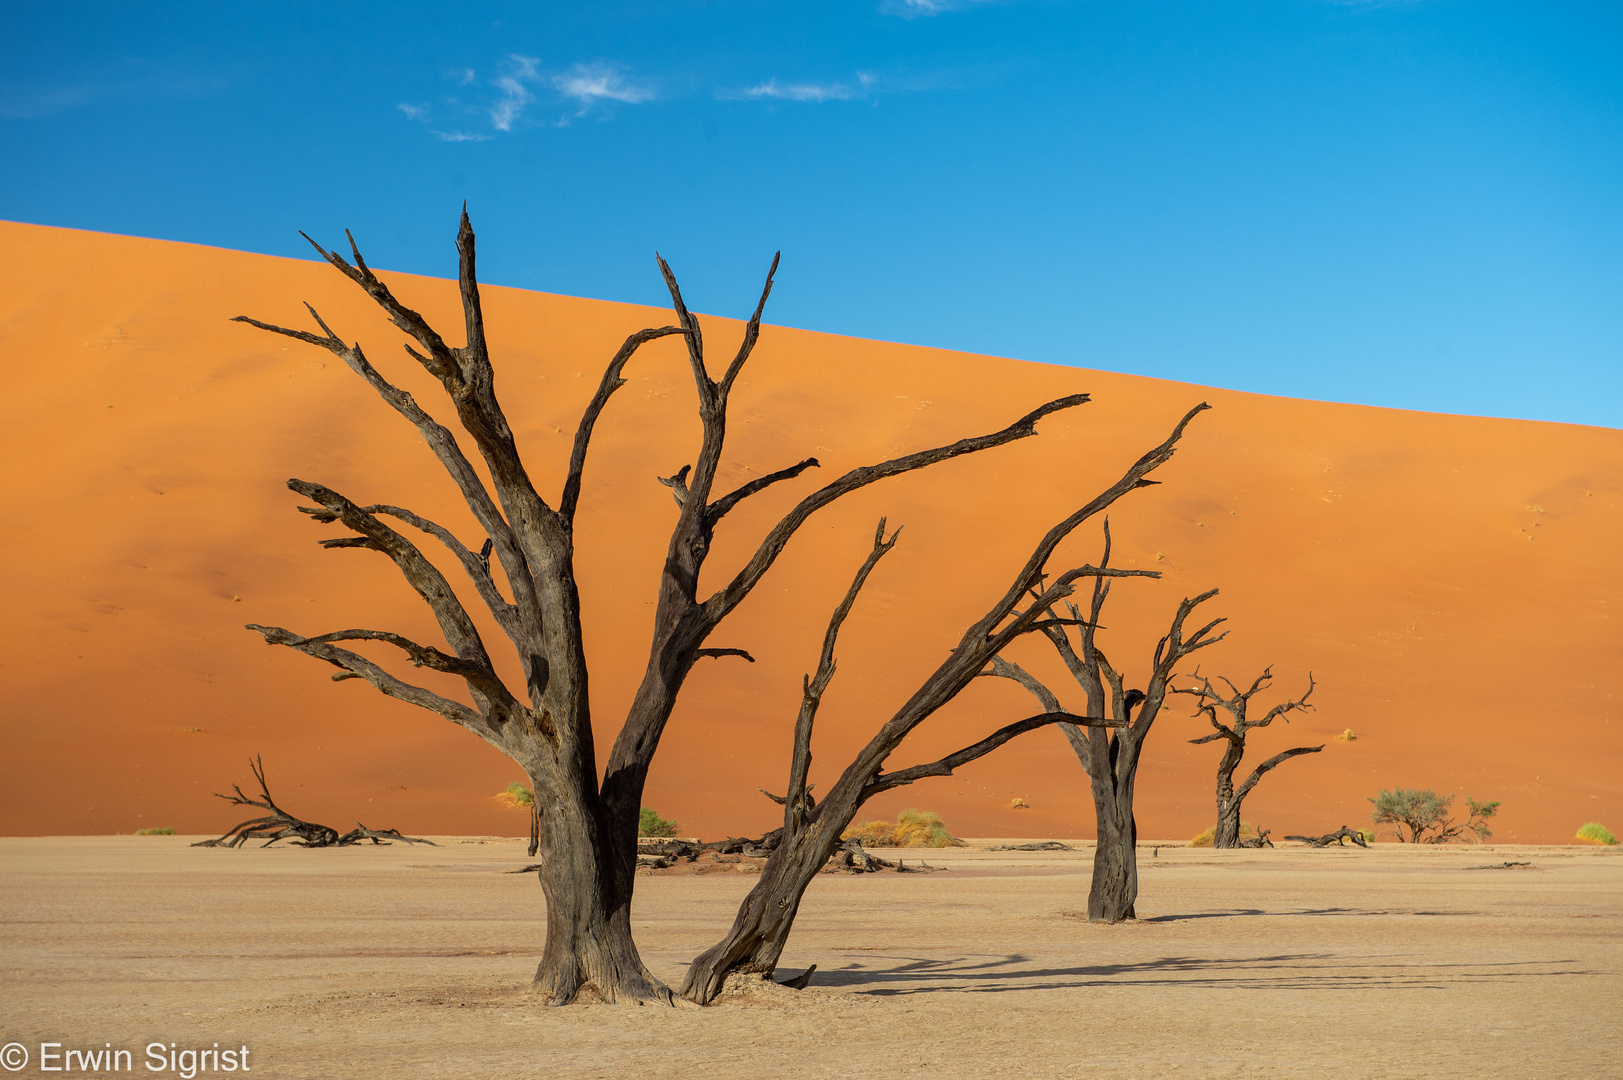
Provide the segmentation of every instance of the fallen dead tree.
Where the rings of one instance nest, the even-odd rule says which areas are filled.
[[[1299,841],[1317,848],[1324,848],[1334,843],[1344,848],[1346,840],[1350,839],[1360,847],[1369,847],[1362,833],[1343,826],[1335,832],[1316,837],[1311,837],[1300,835],[1289,835],[1283,838],[1288,841]]]
[[[1014,845],[996,845],[988,847],[987,851],[1073,851],[1078,849],[1057,841],[1048,841]]]
[[[1254,848],[1259,849],[1263,847],[1274,848],[1273,844],[1269,838],[1271,830],[1262,828],[1254,837],[1237,841],[1236,846],[1240,848]]]
[[[375,845],[386,845],[396,840],[411,844],[422,843],[437,847],[429,840],[404,836],[396,830],[372,830],[357,821],[355,829],[343,834],[330,827],[297,818],[278,807],[269,792],[261,759],[257,756],[249,764],[260,787],[263,799],[247,797],[238,785],[233,785],[235,795],[215,794],[231,804],[253,806],[270,811],[268,815],[239,823],[220,837],[195,843],[191,846],[218,847],[240,847],[250,840],[263,839],[265,848],[284,838],[294,845],[310,847],[349,846],[369,840]]]

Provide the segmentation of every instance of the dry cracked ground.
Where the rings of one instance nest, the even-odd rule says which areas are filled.
[[[186,837],[0,838],[1,1041],[22,1043],[31,1059],[15,1076],[39,1076],[39,1044],[131,1050],[132,1070],[147,1074],[146,1045],[249,1047],[252,1073],[266,1078],[387,1077],[1250,1077],[1623,1077],[1623,850],[1567,847],[1406,847],[1224,852],[1144,844],[1139,921],[1111,928],[1083,920],[1090,852],[988,852],[991,840],[925,856],[940,874],[821,875],[810,890],[779,977],[818,965],[809,989],[750,988],[711,1008],[543,1007],[524,992],[544,935],[540,890],[531,876],[505,873],[525,864],[521,841],[448,837],[432,848],[214,850],[189,848]],[[643,955],[658,975],[675,983],[688,959],[720,936],[754,877],[740,872],[648,875],[640,881],[634,920]]]

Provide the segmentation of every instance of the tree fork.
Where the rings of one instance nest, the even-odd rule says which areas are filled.
[[[454,347],[369,268],[347,232],[353,262],[310,241],[322,258],[362,289],[408,339],[404,352],[439,382],[465,436],[473,441],[489,478],[476,469],[454,434],[374,366],[359,345],[345,342],[306,304],[319,334],[240,316],[237,321],[323,349],[340,359],[419,432],[462,495],[487,538],[477,554],[443,528],[399,507],[357,504],[319,485],[296,481],[294,487],[317,503],[310,516],[357,534],[326,543],[330,549],[362,548],[387,553],[433,613],[448,641],[445,648],[370,629],[304,636],[280,627],[251,626],[271,644],[298,650],[339,668],[334,680],[363,679],[380,692],[432,711],[475,732],[525,768],[536,794],[533,842],[543,858],[542,882],[549,906],[548,943],[536,984],[552,1003],[563,1004],[588,989],[607,1000],[670,1000],[669,992],[642,967],[631,938],[628,912],[635,877],[636,825],[646,774],[685,677],[699,658],[743,652],[705,647],[708,636],[752,591],[802,525],[821,508],[871,483],[1032,436],[1040,419],[1087,402],[1083,393],[1044,403],[1003,430],[851,470],[802,500],[764,536],[751,559],[720,592],[701,600],[696,591],[715,527],[736,504],[771,485],[792,480],[819,463],[810,457],[715,498],[712,489],[724,448],[728,399],[761,334],[761,318],[777,266],[776,256],[737,352],[719,380],[707,370],[700,321],[686,307],[668,263],[657,258],[679,324],[631,333],[612,358],[581,416],[556,509],[534,487],[496,394],[477,278],[475,235],[464,206],[457,235],[459,289],[466,344]],[[662,573],[646,672],[600,776],[588,701],[588,675],[573,562],[573,529],[593,433],[629,362],[643,346],[667,336],[683,337],[698,399],[702,436],[697,460],[672,479],[679,507]],[[462,566],[515,651],[526,685],[517,693],[502,684],[473,623],[447,581],[415,545],[378,519],[390,515],[438,538]],[[338,643],[352,640],[386,642],[404,651],[413,664],[462,677],[473,699],[472,707],[402,680],[378,663]],[[1131,487],[1169,455],[1177,436],[1139,462]],[[489,571],[492,557],[500,563],[510,597],[501,595]]]
[[[1059,722],[1095,733],[1129,723],[1124,713],[1108,716],[1096,709],[1079,714],[1053,710],[1003,727],[980,741],[938,761],[885,773],[882,765],[905,737],[963,690],[1014,640],[1032,632],[1049,633],[1053,606],[1072,594],[1076,582],[1090,576],[1098,584],[1113,577],[1160,577],[1157,572],[1081,566],[1049,578],[1045,566],[1059,544],[1079,526],[1129,492],[1147,485],[1146,475],[1169,459],[1189,422],[1208,406],[1201,404],[1184,415],[1164,442],[1140,458],[1117,482],[1047,532],[1001,598],[964,633],[957,647],[843,771],[821,803],[810,808],[805,797],[815,715],[835,669],[834,649],[839,629],[876,564],[895,545],[895,534],[886,540],[884,519],[879,522],[870,553],[831,618],[816,673],[804,678],[801,710],[796,722],[782,839],[769,856],[760,879],[744,900],[727,935],[693,961],[684,977],[682,995],[701,1004],[714,1000],[732,973],[770,975],[779,960],[806,888],[825,864],[860,807],[875,794],[930,776],[946,775],[1025,732]]]

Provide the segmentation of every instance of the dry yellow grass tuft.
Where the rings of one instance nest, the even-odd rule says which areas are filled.
[[[933,812],[908,809],[900,813],[895,823],[873,820],[846,830],[841,839],[860,838],[864,847],[934,847],[966,846],[964,842],[951,834],[938,814]]]
[[[1010,804],[1010,809],[1016,810],[1029,809],[1029,804],[1023,798],[1015,797]]]
[[[1213,847],[1215,842],[1215,824],[1192,838],[1187,847]],[[1240,825],[1239,836],[1240,840],[1252,839],[1256,837],[1257,831],[1253,824],[1242,820]]]
[[[1349,743],[1358,739],[1352,728],[1347,728],[1341,733],[1335,736],[1335,740]]]

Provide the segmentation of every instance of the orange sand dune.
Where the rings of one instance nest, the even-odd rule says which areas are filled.
[[[1003,587],[1040,532],[1115,477],[1197,400],[1212,402],[1154,488],[1135,493],[1112,513],[1118,565],[1161,569],[1164,580],[1119,583],[1106,619],[1111,657],[1141,680],[1154,641],[1180,597],[1218,585],[1233,637],[1202,655],[1205,671],[1247,678],[1271,663],[1285,692],[1318,679],[1317,711],[1253,736],[1254,760],[1299,743],[1327,743],[1324,753],[1286,763],[1257,789],[1244,816],[1284,834],[1364,821],[1375,790],[1398,783],[1503,800],[1498,840],[1560,843],[1588,819],[1623,826],[1623,711],[1613,693],[1622,643],[1622,431],[1424,414],[1249,395],[1148,379],[769,327],[736,395],[724,488],[815,453],[823,469],[754,499],[723,525],[709,580],[734,570],[772,519],[817,484],[855,465],[999,427],[1051,397],[1086,390],[1094,403],[1042,422],[1038,438],[870,488],[816,518],[712,645],[746,647],[760,662],[708,661],[691,680],[651,776],[648,801],[692,834],[760,832],[777,813],[755,788],[781,789],[801,676],[881,514],[905,529],[848,623],[820,723],[813,777],[823,785]],[[170,824],[184,832],[221,831],[244,815],[209,796],[249,777],[244,759],[261,752],[280,801],[314,820],[438,833],[519,833],[524,820],[491,799],[518,771],[471,735],[354,682],[331,684],[324,664],[263,643],[242,624],[262,621],[307,633],[366,625],[434,641],[433,623],[385,559],[314,544],[334,532],[295,513],[287,476],[322,481],[361,501],[403,503],[479,542],[470,516],[414,431],[331,356],[226,320],[239,313],[303,327],[305,299],[441,416],[449,411],[360,292],[324,265],[178,244],[0,223],[0,335],[8,392],[1,406],[9,487],[0,533],[5,751],[0,762],[0,829],[9,834],[94,833]],[[646,655],[653,592],[674,507],[654,476],[675,473],[698,444],[692,389],[679,342],[668,338],[643,350],[597,431],[578,540],[599,741],[611,739]],[[624,334],[669,320],[668,311],[490,287],[485,304],[503,398],[538,485],[555,494],[581,407]],[[1077,764],[1050,730],[960,772],[875,801],[874,816],[926,805],[969,834],[1091,836],[1091,809]],[[1215,747],[1186,745],[1204,731],[1178,700],[1150,736],[1138,814],[1144,836],[1189,836],[1210,822]],[[1013,685],[986,681],[914,736],[892,764],[932,758],[1034,709]],[[450,334],[460,325],[452,282],[392,275],[399,292]],[[711,352],[729,357],[739,324],[706,319]],[[1067,566],[1098,555],[1095,528],[1066,548]],[[1062,683],[1040,640],[1016,654]]]

